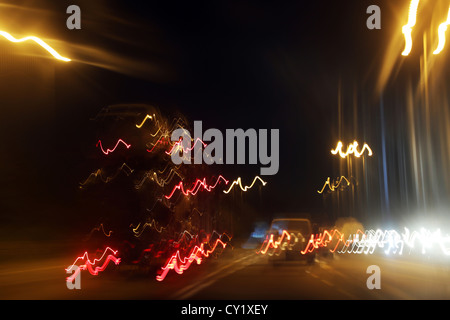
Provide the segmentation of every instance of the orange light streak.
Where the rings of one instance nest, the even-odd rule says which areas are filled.
[[[0,35],[12,42],[17,43],[28,41],[34,41],[47,51],[55,58],[58,60],[68,62],[72,60],[70,59],[62,56],[45,42],[39,38],[34,36],[28,36],[18,39],[12,36],[12,35],[5,31],[0,31]]]
[[[291,235],[285,230],[283,230],[281,235],[277,241],[274,241],[274,234],[270,234],[270,236],[271,237],[267,236],[260,249],[256,253],[266,254],[270,247],[275,249],[279,247],[282,242],[283,242],[286,236],[286,240],[290,241]],[[263,249],[264,245],[266,247]]]
[[[405,47],[403,52],[402,53],[403,56],[408,56],[411,51],[412,47],[412,35],[411,37],[412,29],[416,23],[417,9],[419,4],[419,0],[411,0],[409,10],[408,16],[408,20],[407,24],[402,27],[402,33],[404,34],[405,42]]]

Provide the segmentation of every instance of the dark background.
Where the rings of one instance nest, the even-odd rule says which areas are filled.
[[[389,97],[393,93],[378,91],[379,75],[393,32],[403,21],[408,1],[315,1],[262,2],[245,1],[183,2],[159,1],[16,1],[0,6],[5,29],[17,35],[33,32],[58,41],[54,42],[63,55],[73,58],[71,63],[57,62],[32,46],[21,47],[2,40],[0,44],[2,61],[1,172],[1,220],[4,235],[22,237],[26,234],[45,238],[56,232],[67,234],[73,231],[72,224],[80,225],[87,214],[79,205],[79,183],[93,170],[87,158],[88,151],[96,142],[89,120],[108,104],[136,102],[156,105],[167,115],[182,113],[191,121],[202,120],[204,128],[280,129],[280,168],[277,175],[264,177],[268,183],[257,200],[258,219],[267,221],[278,212],[308,212],[332,221],[339,216],[354,216],[363,221],[376,221],[381,218],[392,219],[388,206],[396,206],[395,200],[386,204],[385,191],[381,185],[381,142],[380,96]],[[342,198],[340,209],[317,192],[327,177],[340,176],[339,161],[329,153],[339,140],[367,142],[376,153],[366,169],[363,200],[357,202],[358,194]],[[225,172],[233,179],[240,175],[250,181],[259,171],[259,166],[213,166],[217,174]],[[81,8],[82,30],[68,30],[65,26],[67,5],[76,4]],[[366,8],[373,3],[379,5],[382,13],[382,30],[366,29]],[[396,72],[395,88],[402,87],[402,76],[406,79],[416,76],[419,65],[417,61]],[[390,118],[400,104],[389,99],[384,116],[392,122],[383,123],[390,131],[397,118]],[[23,55],[26,47],[34,56]],[[343,122],[339,128],[339,111]]]

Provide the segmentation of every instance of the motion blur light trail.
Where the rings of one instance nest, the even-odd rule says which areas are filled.
[[[19,43],[27,41],[34,41],[51,54],[55,59],[67,62],[71,61],[71,59],[62,56],[45,42],[39,38],[34,36],[28,36],[18,39],[17,39],[7,32],[5,31],[0,31],[0,35],[1,35],[8,40],[15,43]]]
[[[72,265],[65,270],[69,270],[75,265],[76,265],[79,260],[86,260],[86,262],[90,264],[95,265],[96,262],[101,261],[106,254],[108,252],[112,252],[113,255],[116,255],[118,252],[118,250],[114,250],[110,247],[107,247],[104,251],[100,258],[94,258],[94,260],[92,261],[90,261],[88,252],[87,251],[81,256],[76,258],[76,259]]]
[[[179,250],[171,256],[165,265],[161,268],[162,272],[156,276],[156,280],[163,281],[170,270],[173,270],[179,274],[181,274],[188,269],[194,260],[200,265],[203,257],[207,257],[216,250],[216,247],[220,244],[224,249],[227,244],[220,239],[217,239],[214,244],[210,250],[205,250],[203,242],[200,246],[195,246],[187,257],[181,258]]]
[[[98,273],[104,271],[108,265],[110,261],[117,265],[120,263],[121,259],[116,257],[118,251],[114,250],[109,247],[107,247],[104,251],[100,258],[90,261],[89,256],[87,251],[81,256],[77,258],[73,264],[67,268],[66,267],[66,272],[70,272],[80,259],[81,260],[85,261],[84,264],[80,265],[78,269],[70,276],[66,278],[66,281],[72,282],[82,270],[87,270],[93,275],[98,275]],[[113,254],[107,254],[106,258],[101,266],[97,266],[93,268],[97,262],[101,262],[107,253],[107,252],[111,252]]]
[[[347,183],[347,187],[348,186],[350,185],[350,181],[344,176],[340,176],[342,177],[336,182],[333,182],[333,183],[330,181],[330,177],[328,177],[323,186],[322,189],[317,191],[320,195],[321,194],[323,193],[325,188],[328,186],[328,187],[331,191],[335,191],[341,184],[344,179]]]
[[[342,234],[339,230],[335,229],[330,232],[330,231],[326,230],[316,238],[312,235],[306,246],[304,250],[301,251],[302,254],[305,254],[321,247],[327,247],[329,243],[331,243],[335,238],[337,242],[334,248],[330,249],[330,252],[335,252],[338,246],[342,241],[343,243],[344,234]]]
[[[419,0],[411,0],[410,6],[409,9],[408,20],[407,24],[402,27],[402,33],[404,34],[405,42],[405,47],[403,52],[402,53],[403,56],[408,56],[411,51],[412,47],[412,38],[411,34],[412,32],[412,28],[416,25],[417,9],[419,4]]]
[[[226,190],[222,191],[226,194],[227,194],[232,190],[235,185],[238,185],[242,191],[246,192],[249,189],[253,187],[257,180],[259,180],[262,184],[264,186],[268,183],[263,180],[259,176],[255,176],[252,183],[248,186],[243,187],[242,184],[241,177],[239,177],[235,180],[233,182],[229,188],[230,189]]]
[[[259,253],[266,254],[267,252],[270,248],[277,249],[285,240],[285,238],[288,242],[291,238],[291,235],[285,230],[283,230],[281,235],[275,242],[274,239],[274,234],[270,234],[270,236],[267,236],[261,247],[257,252],[259,255]]]
[[[84,241],[86,241],[90,239],[94,232],[98,232],[102,231],[103,235],[107,237],[110,237],[113,232],[114,231],[110,230],[107,232],[105,231],[103,223],[99,223],[101,224],[97,227],[94,227],[86,237]]]
[[[153,118],[152,116],[147,114],[143,120],[139,125],[137,123],[136,126],[137,128],[141,128],[147,120],[148,119],[152,120]]]
[[[365,143],[364,142],[363,148],[359,152],[357,148],[358,147],[358,143],[359,142],[355,141],[347,147],[347,151],[344,153],[342,150],[343,144],[340,140],[337,145],[336,149],[332,149],[331,152],[334,155],[339,154],[341,158],[345,158],[351,154],[353,154],[357,157],[359,158],[364,152],[367,148],[368,154],[370,156],[372,156],[372,151],[370,147]]]
[[[166,228],[162,226],[158,228],[157,222],[153,219],[149,222],[147,222],[142,225],[142,228],[140,223],[135,227],[132,228],[133,234],[134,232],[135,237],[140,237],[144,231],[147,227],[150,227],[157,231],[159,233],[160,233]],[[141,230],[139,232],[138,230],[141,226]]]
[[[161,136],[157,141],[155,144],[154,143],[151,149],[147,149],[147,152],[151,153],[157,146],[164,143],[165,139],[165,135],[161,135]]]
[[[194,234],[196,235],[191,234],[188,230],[184,230],[179,237],[180,238],[176,241],[174,241],[174,244],[178,244],[183,240],[190,240],[197,239],[199,238],[199,234]],[[221,241],[224,236],[230,240],[232,238],[228,233],[224,232],[221,234],[220,234],[215,230],[214,229],[209,238],[214,238],[212,237],[217,236]]]
[[[157,172],[151,171],[146,172],[142,178],[135,186],[136,189],[140,189],[144,184],[146,180],[150,179],[152,181],[156,182],[160,187],[164,187],[165,185],[169,184],[174,177],[177,176],[182,180],[185,178],[178,172],[177,168],[171,168],[169,172],[165,178],[162,177],[158,177],[158,176]]]
[[[130,175],[135,171],[129,167],[126,163],[123,163],[116,171],[114,174],[105,178],[103,177],[104,173],[102,169],[97,169],[95,172],[91,173],[85,181],[80,183],[81,186],[84,186],[90,183],[94,183],[97,179],[98,177],[104,183],[108,183],[115,179],[121,172],[123,172],[128,176]]]
[[[87,270],[93,275],[98,275],[98,273],[104,271],[108,265],[110,261],[113,261],[117,266],[120,262],[120,258],[116,258],[116,257],[112,255],[108,255],[104,262],[102,266],[98,267],[98,266],[93,269],[93,265],[92,264],[88,262],[84,265],[81,265],[71,276],[66,278],[67,283],[68,282],[73,282],[73,281],[78,275],[81,271],[82,270]],[[67,271],[71,270],[69,269],[70,270],[65,270]]]
[[[340,251],[340,253],[357,253],[372,254],[378,248],[384,249],[384,254],[397,254],[402,255],[405,249],[409,250],[408,254],[411,253],[418,248],[421,254],[426,254],[435,248],[439,248],[438,252],[447,256],[450,255],[450,237],[447,235],[442,235],[440,228],[433,232],[423,228],[419,231],[410,232],[409,228],[405,228],[401,234],[395,230],[383,230],[379,229],[375,230],[368,230],[364,233],[360,232],[347,241]]]
[[[174,187],[170,194],[165,196],[166,199],[171,199],[175,192],[175,191],[179,189],[186,197],[190,194],[194,195],[199,191],[202,186],[205,191],[211,192],[219,183],[222,179],[227,185],[230,182],[221,175],[219,175],[219,176],[214,184],[208,185],[206,181],[206,178],[201,179],[197,179],[192,188],[187,190],[184,190],[184,186],[183,181],[180,181],[180,183]]]
[[[178,188],[186,197],[190,194],[195,195],[199,191],[201,187],[209,192],[217,186],[221,180],[225,182],[228,186],[229,180],[226,179],[220,174],[215,183],[211,185],[207,185],[206,178],[201,179],[197,179],[192,188],[184,191],[184,185],[182,180],[180,183],[174,187],[170,194],[165,196],[167,200],[170,199]],[[237,184],[241,189],[241,190],[245,192],[249,189],[253,187],[256,181],[260,181],[264,187],[268,183],[258,176],[255,176],[252,182],[249,186],[243,186],[242,183],[241,177],[239,177],[235,180],[233,182],[228,189],[223,191],[227,195]]]
[[[124,144],[127,149],[128,149],[132,146],[131,145],[126,143],[126,142],[119,138],[116,144],[113,148],[114,149],[107,149],[106,152],[103,148],[101,140],[98,141],[96,145],[96,147],[100,146],[101,151],[106,155],[108,155],[110,153],[114,152],[120,143]]]
[[[129,126],[133,136],[144,142],[144,149],[138,148],[130,154],[126,154],[128,162],[133,164],[133,170],[115,157],[106,159],[95,155],[95,160],[100,160],[100,169],[90,174],[80,186],[90,185],[96,194],[111,200],[108,204],[114,206],[116,194],[109,194],[111,190],[127,190],[125,195],[136,196],[142,204],[137,210],[133,209],[134,216],[124,225],[124,221],[113,208],[114,215],[100,217],[100,221],[105,221],[115,229],[107,234],[102,224],[94,228],[86,238],[93,242],[91,247],[98,247],[99,237],[92,236],[94,232],[99,231],[95,236],[106,236],[108,243],[114,243],[122,251],[122,256],[118,258],[115,251],[104,253],[101,258],[91,262],[86,254],[76,260],[72,267],[82,259],[88,259],[77,270],[87,270],[92,274],[97,274],[105,269],[110,262],[131,265],[133,270],[156,271],[156,281],[163,281],[171,269],[180,274],[189,268],[193,262],[199,264],[212,256],[217,257],[228,244],[232,237],[225,233],[219,234],[215,228],[234,229],[226,217],[215,218],[221,215],[220,209],[208,200],[208,193],[203,197],[193,197],[200,191],[214,192],[215,187],[222,195],[229,193],[235,186],[239,186],[243,191],[247,191],[259,181],[264,187],[267,183],[257,175],[250,185],[244,185],[240,176],[230,185],[224,176],[212,173],[207,167],[193,166],[185,166],[193,156],[191,151],[202,152],[202,157],[209,156],[201,149],[208,145],[199,138],[192,138],[183,117],[174,118],[170,121],[161,115],[156,107],[138,105],[133,107],[126,105],[114,105],[103,109],[94,119],[110,132],[112,127],[119,127],[121,137],[125,126]],[[120,138],[110,149],[103,148],[104,141],[98,140],[97,146],[106,156],[116,151],[122,143],[127,149],[132,146]],[[186,133],[172,141],[170,132],[178,128]],[[184,161],[177,165],[170,159],[173,155],[182,156]],[[100,182],[108,183],[115,179],[112,188],[105,188]],[[124,164],[116,170],[120,163]],[[219,197],[213,197],[212,202]],[[179,180],[174,181],[175,175]]]
[[[192,146],[192,147],[183,148],[182,143],[183,139],[181,137],[173,146],[170,151],[166,152],[166,154],[170,155],[175,152],[179,152],[180,147],[183,152],[183,153],[187,153],[193,150],[198,142],[199,142],[205,147],[208,145],[199,138],[195,139],[194,143]]]
[[[449,9],[447,19],[447,20],[439,25],[438,30],[438,38],[439,40],[438,45],[433,54],[439,54],[443,49],[445,45],[446,39],[445,32],[447,31],[447,27],[450,23],[450,7]]]
[[[304,255],[312,252],[321,248],[327,248],[331,246],[328,251],[338,253],[371,254],[375,253],[376,249],[382,249],[382,252],[387,255],[392,254],[402,255],[406,252],[411,254],[417,251],[422,254],[439,253],[449,257],[450,253],[450,235],[443,235],[440,228],[433,232],[424,228],[419,231],[411,231],[405,227],[403,232],[400,233],[395,230],[370,229],[365,231],[358,230],[355,234],[351,234],[347,237],[336,228],[330,231],[326,230],[317,235],[312,234],[304,249],[299,252]],[[277,241],[274,241],[274,235],[267,236],[257,253],[266,254],[270,248],[285,250],[289,248],[290,233],[284,229],[282,234]]]

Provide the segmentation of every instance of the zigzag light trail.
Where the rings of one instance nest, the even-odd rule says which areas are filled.
[[[163,142],[166,137],[165,133],[164,135],[163,133],[160,138],[159,138],[155,144],[154,143],[151,149],[146,148],[147,152],[151,153],[159,144],[163,143]]]
[[[18,39],[12,36],[12,35],[5,31],[0,31],[0,35],[1,35],[8,40],[15,43],[19,43],[27,41],[33,41],[38,44],[53,56],[55,59],[67,62],[71,61],[71,59],[62,56],[55,50],[41,39],[35,36],[28,36]]]
[[[103,176],[103,171],[102,169],[98,169],[94,172],[90,174],[88,178],[83,182],[80,183],[81,186],[84,186],[93,180],[94,180],[95,182],[96,178],[100,177],[100,180],[104,183],[108,183],[115,179],[119,174],[120,172],[124,171],[127,176],[131,175],[134,171],[134,170],[129,167],[126,163],[123,163],[117,170],[115,174],[112,175],[105,178]]]
[[[194,195],[199,191],[202,186],[204,190],[205,190],[209,192],[217,186],[222,179],[227,185],[230,182],[221,175],[219,175],[219,176],[214,184],[208,185],[206,181],[206,178],[201,179],[197,179],[191,189],[185,190],[184,187],[183,181],[180,181],[180,183],[174,187],[170,194],[166,195],[165,196],[166,199],[171,199],[174,194],[176,190],[180,190],[186,197],[190,194]]]
[[[216,250],[216,247],[220,244],[224,249],[227,244],[220,239],[217,239],[214,244],[211,250],[204,250],[204,242],[199,246],[196,245],[191,251],[189,255],[183,258],[181,258],[179,249],[170,257],[165,265],[160,269],[162,270],[161,274],[157,275],[156,278],[157,281],[163,281],[170,270],[173,270],[179,274],[181,274],[190,267],[193,261],[196,261],[199,265],[202,261],[202,257],[207,257]]]
[[[437,248],[439,252],[446,256],[450,256],[450,235],[443,235],[440,228],[433,232],[424,228],[419,231],[411,231],[404,227],[404,231],[400,233],[395,230],[370,229],[365,231],[359,230],[354,234],[345,235],[336,228],[330,231],[326,230],[316,236],[312,234],[304,249],[299,252],[303,255],[328,246],[333,243],[333,247],[328,249],[331,252],[340,253],[367,254],[371,254],[375,253],[376,249],[382,249],[382,252],[387,255],[392,254],[402,255],[408,249],[410,254],[417,250],[422,254],[430,253],[431,250]],[[290,237],[290,233],[283,229],[283,233],[277,242],[273,240],[273,234],[264,241],[258,253],[266,254],[269,248],[279,248],[284,241],[288,244]]]
[[[181,138],[176,142],[174,143],[169,151],[165,151],[166,155],[171,155],[176,152],[182,151],[183,153],[183,160],[190,161],[191,157],[189,153],[194,149],[197,143],[201,143],[205,148],[208,145],[199,138],[195,139],[193,146],[184,148],[182,144],[182,140]],[[147,149],[147,152],[151,153],[156,147],[158,145],[162,143],[163,139],[166,135],[167,134],[162,134],[160,139],[153,145],[151,149]],[[205,156],[210,157],[209,153]],[[197,150],[197,152],[201,152],[201,150]],[[170,139],[168,143],[169,145],[170,143]]]
[[[321,194],[323,193],[325,188],[328,186],[328,187],[331,191],[335,191],[341,184],[344,179],[347,183],[347,186],[351,185],[350,184],[349,180],[343,176],[341,176],[341,177],[337,183],[331,183],[330,178],[331,177],[328,177],[323,186],[322,189],[317,191],[320,195]]]
[[[290,240],[291,236],[286,230],[283,230],[281,235],[277,241],[274,241],[274,234],[271,234],[270,237],[266,238],[262,245],[261,246],[260,250],[257,251],[257,253],[266,254],[269,249],[272,248],[277,249],[285,240],[285,237],[288,242]]]
[[[102,145],[102,144],[101,140],[98,141],[96,145],[96,147],[100,146],[101,151],[106,155],[108,155],[110,153],[114,152],[120,143],[124,144],[127,149],[128,149],[132,146],[131,145],[126,143],[124,140],[120,139],[119,138],[116,144],[113,149],[108,149],[105,151]]]
[[[117,265],[120,263],[121,259],[116,257],[118,250],[114,250],[110,247],[107,247],[104,251],[100,258],[95,258],[92,262],[90,259],[87,251],[81,256],[77,257],[72,265],[65,269],[68,272],[72,270],[79,260],[83,260],[86,262],[82,265],[80,265],[78,269],[71,276],[66,279],[68,282],[72,282],[76,277],[81,270],[87,270],[93,275],[98,275],[98,273],[105,270],[110,261],[112,261]],[[113,254],[108,254],[102,266],[98,267],[92,268],[96,263],[101,261],[106,256],[107,252],[111,252]]]
[[[178,240],[176,241],[174,241],[174,243],[179,244],[182,240],[186,239],[187,240],[189,236],[189,240],[196,239],[197,239],[199,235],[197,234],[194,235],[189,232],[190,231],[184,230],[180,235]],[[225,236],[229,239],[227,240],[231,240],[232,237],[225,232],[224,232],[221,234],[215,230],[213,230],[211,234],[210,238],[213,238],[214,235],[217,235],[218,239],[222,240],[223,236]]]
[[[136,124],[137,129],[138,128],[141,128],[148,119],[152,120],[154,118],[150,115],[148,113],[140,124]]]
[[[340,140],[337,145],[336,149],[332,149],[331,152],[334,156],[335,155],[339,153],[340,158],[345,158],[351,154],[353,154],[357,157],[359,158],[364,152],[366,149],[368,152],[368,156],[372,156],[373,153],[370,147],[365,143],[364,142],[363,148],[359,152],[357,148],[358,147],[358,143],[359,142],[355,141],[347,147],[347,151],[345,152],[342,151],[343,144]]]
[[[170,151],[166,152],[166,154],[170,155],[174,152],[176,152],[180,148],[182,149],[183,153],[187,153],[193,150],[198,142],[199,142],[205,147],[208,145],[199,138],[195,139],[194,143],[192,147],[183,148],[182,143],[183,138],[180,138],[173,146]],[[174,150],[176,148],[178,149],[175,151]]]
[[[230,189],[226,190],[222,191],[226,194],[227,194],[232,190],[235,185],[238,185],[242,191],[246,192],[249,189],[253,187],[256,182],[257,181],[259,180],[262,184],[264,186],[268,183],[258,176],[256,176],[253,180],[253,182],[248,186],[243,187],[242,184],[241,177],[239,177],[235,180],[233,182],[229,188]]]
[[[433,54],[437,55],[438,54],[442,51],[444,47],[446,42],[446,38],[445,33],[447,31],[447,27],[450,23],[450,7],[448,12],[447,19],[447,20],[439,25],[438,30],[438,38],[439,40],[438,45]]]
[[[73,282],[73,281],[78,275],[81,271],[82,270],[87,270],[93,275],[98,275],[98,273],[104,271],[108,265],[110,261],[117,265],[120,263],[121,259],[116,257],[112,255],[108,255],[105,260],[102,266],[98,266],[93,269],[93,264],[91,264],[88,260],[85,265],[81,265],[72,275],[66,278],[67,283],[68,282]],[[73,266],[69,269],[65,271],[69,271]]]
[[[101,257],[99,258],[94,258],[94,260],[92,261],[90,261],[88,252],[87,251],[81,256],[77,257],[73,264],[65,270],[69,270],[80,260],[87,260],[85,261],[93,265],[98,261],[101,261],[108,251],[112,252],[114,256],[115,255],[118,253],[118,250],[114,250],[110,247],[106,247]]]
[[[139,223],[136,227],[132,229],[135,237],[140,237],[143,233],[147,227],[151,227],[159,233],[161,233],[167,227],[163,227],[161,226],[158,230],[157,222],[153,219],[151,220],[153,221],[144,223],[142,227],[141,226],[141,231],[137,231],[141,225],[141,223]]]
[[[92,235],[96,230],[97,232],[102,231],[102,232],[106,237],[110,237],[113,232],[111,229],[107,234],[106,232],[104,228],[104,227],[103,223],[99,223],[101,224],[97,227],[94,227],[87,236],[86,235],[85,241],[89,240]]]
[[[163,187],[171,182],[172,179],[176,176],[178,176],[182,181],[184,178],[175,168],[171,168],[171,169],[165,178],[159,178],[157,173],[153,171],[149,171],[145,173],[141,180],[135,186],[136,189],[140,189],[144,184],[147,179],[150,179],[155,182],[161,187]]]
[[[402,53],[403,56],[408,56],[411,51],[412,47],[412,35],[411,37],[412,29],[416,23],[417,9],[419,4],[419,0],[411,0],[409,9],[408,20],[407,24],[402,27],[402,33],[404,34],[405,42],[405,47]]]

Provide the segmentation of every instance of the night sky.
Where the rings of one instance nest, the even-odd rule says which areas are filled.
[[[348,213],[360,219],[387,217],[385,191],[381,186],[381,139],[380,100],[385,101],[385,118],[396,115],[399,98],[395,90],[417,80],[418,60],[393,73],[394,89],[380,95],[377,89],[380,72],[394,29],[403,23],[405,10],[409,1],[313,1],[264,2],[254,1],[208,1],[194,2],[150,1],[15,1],[0,7],[1,26],[17,34],[33,32],[57,39],[61,51],[75,60],[67,64],[51,60],[36,49],[37,57],[24,56],[18,48],[5,41],[0,42],[3,74],[1,132],[2,136],[1,197],[2,223],[12,237],[15,226],[41,234],[41,226],[56,225],[67,231],[72,219],[83,219],[83,212],[78,211],[78,183],[88,175],[90,166],[86,150],[95,143],[91,119],[106,105],[121,103],[145,103],[155,105],[166,115],[182,113],[191,121],[202,120],[204,128],[280,129],[280,168],[277,175],[265,177],[268,184],[262,191],[261,220],[267,220],[276,212],[307,212],[324,214],[331,219],[336,213],[317,191],[328,176],[339,176],[339,162],[329,154],[339,140],[366,142],[376,151],[366,178],[365,200]],[[259,165],[212,166],[216,174],[227,172],[233,177],[242,176],[250,179],[259,172]],[[70,3],[81,7],[82,30],[68,30],[65,26],[67,15],[64,11]],[[366,8],[373,3],[382,9],[382,30],[368,30]],[[384,123],[387,136],[398,118],[391,118]],[[389,202],[389,206],[404,206],[404,198]],[[339,132],[339,105],[343,121]]]

